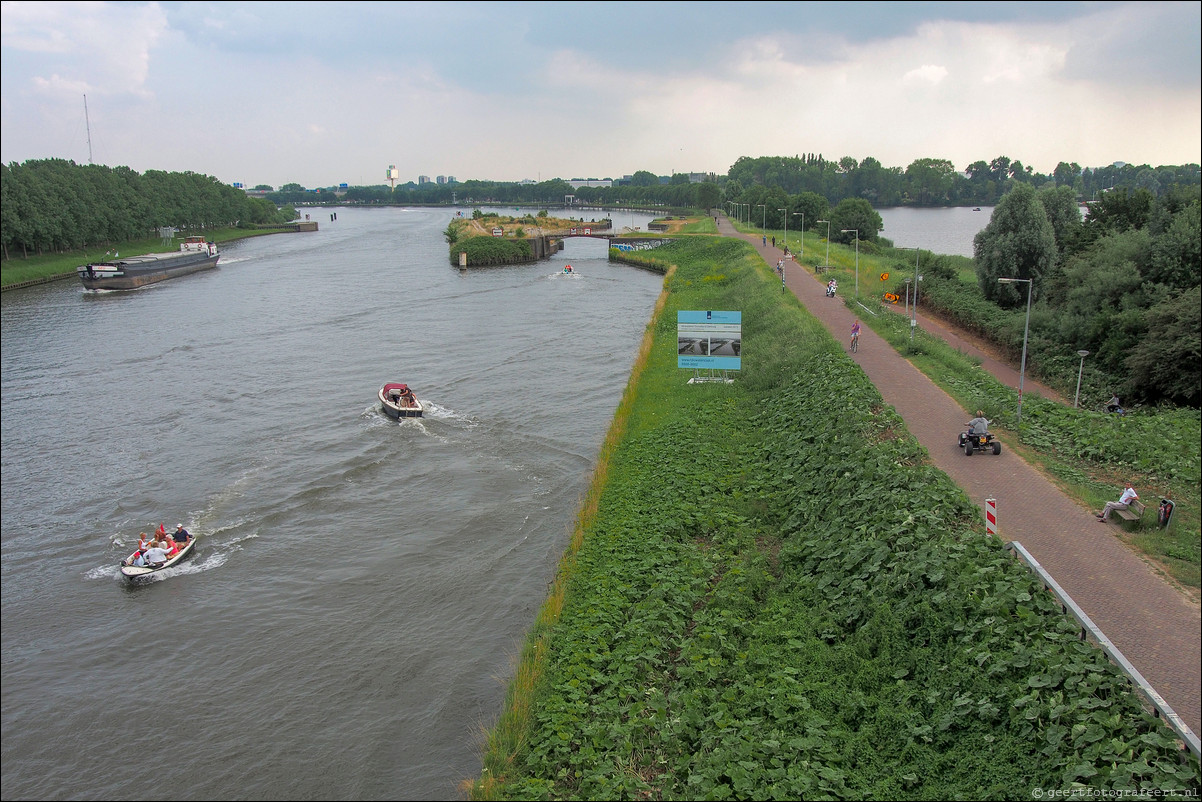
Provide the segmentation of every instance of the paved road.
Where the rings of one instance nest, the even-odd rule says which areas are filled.
[[[998,534],[1005,542],[1019,541],[1092,619],[1196,734],[1202,731],[1202,634],[1202,617],[1198,603],[1168,583],[1115,536],[1116,523],[1104,524],[1004,446],[1002,455],[980,454],[969,459],[956,445],[956,435],[971,415],[870,329],[864,327],[858,352],[851,355],[905,421],[909,430],[928,451],[932,462],[944,471],[982,507],[986,498],[997,499]],[[825,283],[789,260],[785,269],[785,284],[846,348],[855,314],[840,300],[825,297]],[[928,333],[944,336],[958,348],[981,357],[983,367],[1012,387],[1018,386],[1018,372],[944,326],[919,315],[919,325]],[[739,234],[725,217],[720,217],[719,234],[743,237],[753,244],[769,266],[775,266],[783,250],[762,243],[760,236]],[[1024,383],[1025,392],[1039,391],[1052,399],[1060,396],[1028,379]]]

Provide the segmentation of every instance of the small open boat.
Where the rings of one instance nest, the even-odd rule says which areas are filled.
[[[379,392],[379,399],[386,414],[390,417],[398,419],[403,418],[422,417],[423,411],[421,403],[417,400],[412,391],[406,384],[398,383],[386,383]]]
[[[121,562],[120,572],[126,578],[132,580],[147,577],[178,564],[190,554],[196,542],[196,538],[194,534],[180,550],[165,562],[156,566],[137,566],[130,564],[137,553],[136,551],[127,558]]]

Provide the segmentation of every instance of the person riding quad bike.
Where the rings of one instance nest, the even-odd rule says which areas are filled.
[[[967,431],[959,433],[958,447],[962,448],[967,456],[972,456],[973,451],[990,449],[994,455],[1001,454],[1001,445],[988,430],[989,422],[984,416],[982,410],[977,410],[977,416],[966,425]]]

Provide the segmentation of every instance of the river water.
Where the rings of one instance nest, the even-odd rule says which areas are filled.
[[[453,212],[446,210],[316,210],[319,232],[256,238],[226,245],[219,268],[128,293],[89,294],[74,279],[5,293],[2,297],[2,796],[6,799],[456,799],[458,781],[478,775],[482,734],[496,719],[516,654],[543,601],[659,291],[662,276],[607,261],[606,241],[572,239],[557,259],[534,265],[461,271],[451,266],[442,234]],[[116,568],[139,534],[159,523],[183,524],[200,538],[190,560],[140,587],[125,586]],[[397,423],[379,412],[376,392],[385,381],[407,381],[428,407],[426,417]],[[616,224],[644,226],[653,216],[623,213]],[[578,275],[557,274],[569,262]]]
[[[483,733],[496,721],[516,654],[543,601],[663,280],[658,275],[607,262],[605,241],[572,239],[557,259],[536,265],[459,271],[451,266],[442,234],[454,210],[311,210],[320,231],[255,238],[225,246],[219,268],[128,293],[88,294],[72,279],[0,295],[2,627],[2,794],[4,799],[447,799],[479,772]],[[940,252],[971,254],[971,236],[988,222],[988,210],[882,210],[887,238]],[[116,566],[143,530],[182,523],[200,537],[192,559],[140,587],[123,585]],[[407,381],[428,407],[425,418],[398,423],[381,415],[375,393],[385,381]],[[614,223],[644,227],[652,216],[621,212]],[[961,223],[958,238],[938,234],[953,216]]]

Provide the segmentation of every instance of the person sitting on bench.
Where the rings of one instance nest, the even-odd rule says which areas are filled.
[[[1124,510],[1128,509],[1130,502],[1134,500],[1138,499],[1138,494],[1134,490],[1130,481],[1127,481],[1123,492],[1117,502],[1107,502],[1104,507],[1102,512],[1096,515],[1097,519],[1102,522],[1106,522],[1111,512],[1115,510]]]

